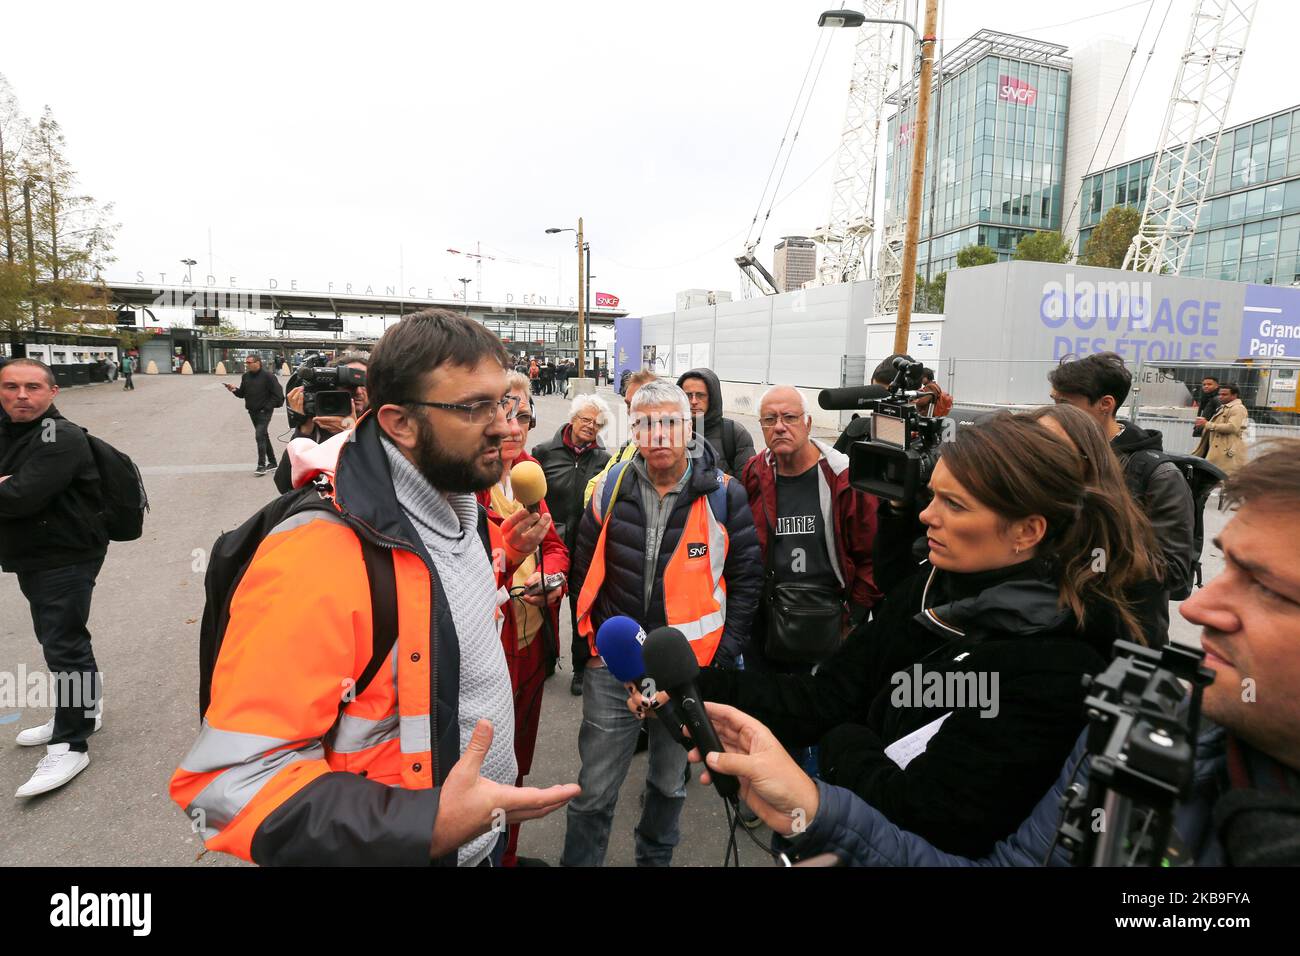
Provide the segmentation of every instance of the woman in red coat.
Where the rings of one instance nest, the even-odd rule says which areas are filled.
[[[505,613],[501,635],[511,679],[515,708],[514,744],[518,766],[517,787],[529,773],[535,748],[547,662],[557,656],[559,628],[558,607],[566,589],[560,586],[544,596],[523,594],[527,587],[542,580],[542,568],[548,576],[569,571],[569,554],[553,527],[547,533],[540,550],[541,569],[535,554],[519,566],[511,583],[511,599]],[[478,494],[479,501],[487,508],[489,520],[499,525],[511,514],[525,507],[514,498],[509,472],[518,462],[536,460],[523,449],[534,421],[528,378],[514,371],[509,374],[509,395],[519,398],[519,415],[511,424],[511,434],[502,441],[501,456],[505,466],[501,482]],[[516,866],[519,824],[510,825],[507,846],[502,865]],[[544,500],[537,504],[542,514],[550,513]]]

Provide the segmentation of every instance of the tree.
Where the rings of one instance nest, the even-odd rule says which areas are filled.
[[[1142,212],[1132,206],[1120,206],[1109,209],[1091,233],[1079,259],[1080,264],[1110,268],[1122,268],[1125,255],[1140,225]]]
[[[14,264],[18,255],[17,243],[22,240],[23,234],[15,220],[21,213],[20,185],[16,176],[29,132],[29,126],[4,76],[0,73],[0,240],[3,244],[3,255],[6,262]]]
[[[916,277],[916,290],[914,298],[914,313],[923,314],[941,314],[944,310],[944,306],[946,287],[946,272],[940,272],[933,279],[927,282],[922,274],[918,273]]]
[[[958,269],[981,265],[996,263],[999,257],[997,251],[990,247],[982,245],[973,244],[965,247],[958,251],[956,259]]]
[[[102,269],[113,260],[110,254],[116,225],[110,222],[112,205],[102,205],[78,190],[76,174],[66,157],[63,133],[48,107],[35,127],[25,118],[5,79],[0,75],[0,243],[5,269],[0,278],[0,330],[16,343],[20,332],[32,325],[34,311],[41,325],[48,328],[86,328],[88,323],[112,323],[108,291],[100,277]],[[31,226],[29,235],[24,183],[31,203]],[[34,290],[31,281],[33,271],[36,277]]]
[[[1059,232],[1039,230],[1021,239],[1017,245],[1013,259],[1019,261],[1031,261],[1061,263],[1069,262],[1071,255],[1070,248]]]

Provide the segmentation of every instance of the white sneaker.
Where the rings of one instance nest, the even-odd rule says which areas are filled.
[[[45,724],[22,731],[17,736],[16,743],[21,746],[29,746],[48,745],[52,738],[54,725],[53,717]],[[92,733],[99,731],[102,727],[103,701],[102,695],[97,706],[94,726]]]
[[[48,745],[46,756],[40,760],[32,777],[16,791],[15,797],[21,798],[33,796],[51,791],[66,784],[90,764],[88,753],[70,751],[70,744]]]

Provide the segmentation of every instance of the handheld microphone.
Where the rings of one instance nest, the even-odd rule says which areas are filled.
[[[615,616],[606,620],[597,631],[596,644],[598,652],[615,678],[625,683],[631,682],[639,687],[646,676],[646,669],[642,652],[642,645],[646,638],[645,632],[637,622],[625,616]],[[653,711],[675,741],[688,751],[694,748],[694,744],[681,733],[681,726],[686,723],[671,699],[663,708],[653,705]]]
[[[678,705],[702,758],[711,752],[725,752],[706,712],[696,684],[699,668],[694,652],[684,635],[676,628],[662,627],[656,629],[647,636],[642,650],[647,673],[659,688],[666,690]],[[734,801],[738,797],[739,789],[737,778],[709,769],[713,785],[724,798]]]
[[[890,397],[889,388],[875,384],[868,385],[828,389],[821,390],[818,396],[818,403],[821,408],[827,410],[853,410],[869,407],[873,401]]]
[[[529,511],[535,514],[539,511],[538,503],[544,498],[547,492],[547,484],[545,474],[539,464],[533,461],[520,461],[515,464],[510,472],[511,485],[516,500],[527,507]]]

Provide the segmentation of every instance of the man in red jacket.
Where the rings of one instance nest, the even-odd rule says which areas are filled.
[[[849,482],[848,457],[811,436],[812,419],[803,396],[792,386],[774,386],[760,400],[759,419],[767,448],[749,460],[741,475],[750,500],[767,575],[778,582],[820,583],[838,591],[848,610],[847,624],[860,622],[881,596],[873,580],[872,552],[876,526],[876,498],[852,488]],[[756,621],[755,635],[745,659],[763,665],[773,664],[763,655],[762,621]],[[809,660],[804,672],[817,662]]]

